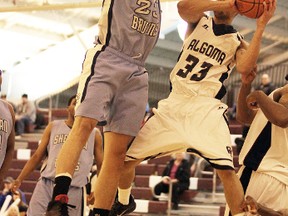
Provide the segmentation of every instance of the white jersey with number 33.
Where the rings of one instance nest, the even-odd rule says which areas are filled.
[[[180,94],[193,95],[197,95],[213,97],[220,99],[225,95],[225,89],[222,84],[229,76],[235,65],[235,54],[241,42],[241,35],[231,26],[226,26],[230,28],[225,34],[216,35],[214,27],[217,27],[212,18],[212,17],[203,16],[192,33],[185,39],[179,59],[170,76],[171,81],[173,84],[173,91]]]

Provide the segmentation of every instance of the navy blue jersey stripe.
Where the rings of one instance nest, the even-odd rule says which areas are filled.
[[[107,33],[105,45],[109,46],[109,44],[111,37],[111,30],[112,22],[113,14],[113,10],[114,0],[111,0],[110,6],[108,14],[108,20]]]
[[[228,77],[228,73],[231,71],[230,64],[227,67],[227,71],[223,73],[222,74],[219,80],[222,84],[221,88],[220,89],[216,95],[215,98],[221,100],[225,95],[227,91],[226,92],[226,88],[223,84],[224,82]]]
[[[247,154],[244,160],[244,165],[255,171],[257,170],[262,160],[271,146],[271,122],[267,122],[267,124],[266,125],[257,138],[255,142],[248,153]]]
[[[85,83],[85,86],[83,90],[82,96],[80,101],[83,102],[86,96],[88,85],[89,81],[90,83],[91,78],[94,74],[94,68],[98,57],[102,51],[104,51],[106,46],[103,46],[101,50],[96,52],[93,58],[93,62],[90,69],[90,74],[87,79]]]

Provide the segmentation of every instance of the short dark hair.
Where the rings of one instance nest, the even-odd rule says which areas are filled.
[[[27,94],[23,94],[22,97],[22,98],[25,97],[23,98],[28,98],[28,95]]]
[[[68,101],[68,105],[69,107],[71,103],[74,98],[76,98],[76,95],[74,95],[70,97]]]

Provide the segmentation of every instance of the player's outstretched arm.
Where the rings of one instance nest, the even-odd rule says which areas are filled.
[[[48,124],[44,131],[39,145],[38,146],[38,147],[34,153],[31,157],[27,162],[19,175],[13,183],[12,190],[17,190],[20,186],[23,180],[26,179],[29,174],[35,170],[38,165],[39,167],[39,165],[44,157],[45,155],[46,157],[47,148],[50,138],[51,130],[53,122],[52,122]]]
[[[236,67],[238,72],[242,74],[242,73],[246,73],[252,70],[252,69],[257,62],[261,46],[262,36],[266,27],[267,24],[274,14],[274,13],[276,9],[276,0],[269,0],[269,7],[265,2],[264,5],[264,12],[261,16],[261,17],[257,19],[257,27],[253,36],[252,41],[251,39],[249,46],[244,40],[241,45],[246,48],[245,49],[244,53],[243,50],[239,49],[239,51],[242,51],[240,56],[237,52],[236,59]]]
[[[246,73],[241,75],[241,81],[242,81],[239,93],[237,102],[236,115],[236,119],[240,122],[244,124],[251,124],[256,114],[256,111],[252,109],[249,109],[249,108],[246,101],[247,96],[250,94],[251,90],[251,85],[256,76],[257,68],[257,66],[255,66],[251,72],[247,74]]]

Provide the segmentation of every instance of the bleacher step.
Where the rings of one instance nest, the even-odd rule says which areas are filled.
[[[179,204],[179,209],[177,210],[171,210],[171,215],[183,215],[188,216],[186,215],[193,216],[219,216],[220,208],[220,207],[221,206],[217,205],[197,204]]]
[[[171,209],[170,214],[170,215],[189,216],[219,216],[221,205],[222,204],[210,204],[200,203],[198,204],[179,204],[179,208],[180,209],[176,210]],[[168,202],[147,200],[135,199],[137,206],[134,212],[133,211],[133,215],[148,215],[152,214],[165,215],[169,215],[168,210]]]
[[[200,192],[192,199],[193,203],[213,204],[225,204],[226,202],[225,196],[223,192],[217,192],[213,194],[214,193],[208,192]]]

